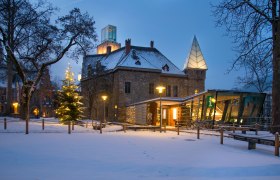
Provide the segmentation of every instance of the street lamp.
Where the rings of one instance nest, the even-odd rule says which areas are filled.
[[[161,95],[163,92],[164,89],[165,91],[165,87],[163,86],[158,86],[157,85],[156,90],[158,90],[158,92],[160,95],[160,132],[162,132],[162,106],[161,99]]]
[[[109,96],[104,95],[102,96],[101,97],[104,103],[104,121],[106,124],[106,119],[105,118],[106,114],[105,109],[105,103],[108,97]],[[102,134],[102,120],[100,120],[100,134]]]
[[[19,104],[18,102],[15,102],[12,104],[14,108],[14,114],[19,114],[18,110]]]

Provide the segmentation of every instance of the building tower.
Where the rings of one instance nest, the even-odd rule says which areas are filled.
[[[121,46],[121,44],[119,43],[117,43],[117,30],[116,26],[109,25],[102,29],[101,36],[101,44],[97,46],[97,54],[107,54],[112,52],[120,48]]]
[[[205,90],[205,86],[206,72],[208,68],[206,64],[206,62],[204,58],[198,42],[196,37],[195,35],[192,44],[191,49],[188,56],[187,57],[185,62],[183,71],[188,77],[189,78],[191,87],[190,88],[190,94],[195,94],[197,93]]]

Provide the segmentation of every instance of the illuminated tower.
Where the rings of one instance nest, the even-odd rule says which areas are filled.
[[[204,57],[201,50],[197,39],[195,35],[193,41],[188,57],[186,59],[183,70],[188,77],[191,85],[190,88],[190,94],[195,93],[197,93],[205,90],[205,86],[206,72],[208,68]]]
[[[109,25],[102,29],[101,36],[101,44],[97,46],[97,54],[107,54],[112,52],[120,48],[121,47],[120,43],[117,43],[117,30],[116,26]]]

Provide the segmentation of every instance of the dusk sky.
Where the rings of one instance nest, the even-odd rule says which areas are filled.
[[[190,50],[194,35],[196,35],[208,67],[206,83],[206,89],[230,89],[236,87],[236,76],[241,73],[234,71],[229,74],[226,73],[232,62],[236,56],[232,49],[233,45],[230,38],[225,35],[225,29],[215,27],[215,19],[212,15],[210,2],[216,4],[218,0],[132,0],[52,0],[51,2],[60,9],[59,15],[63,15],[67,13],[76,6],[83,12],[87,11],[90,15],[94,17],[96,30],[98,37],[99,43],[101,39],[101,29],[109,24],[113,25],[117,27],[117,40],[123,47],[126,38],[131,38],[132,45],[139,46],[149,46],[149,43],[152,39],[155,43],[155,47],[160,51],[178,67],[182,69],[187,56]],[[52,73],[53,79],[56,75],[63,79],[65,69],[69,60],[66,58],[52,67]],[[70,61],[76,74],[81,72],[82,57],[78,64],[71,60]]]

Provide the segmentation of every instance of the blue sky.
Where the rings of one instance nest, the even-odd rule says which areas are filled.
[[[215,4],[219,0],[132,0],[52,0],[51,2],[60,9],[59,15],[65,14],[73,8],[78,7],[83,12],[87,11],[90,15],[94,17],[96,30],[98,35],[98,40],[101,41],[101,29],[109,24],[117,26],[117,40],[123,47],[126,38],[131,38],[132,45],[141,46],[149,46],[149,41],[154,40],[156,48],[160,51],[176,65],[182,69],[186,58],[189,52],[194,35],[196,35],[208,67],[206,83],[206,89],[230,89],[236,87],[235,79],[241,73],[236,71],[226,74],[227,70],[236,56],[232,49],[233,45],[230,38],[225,35],[225,29],[215,27],[215,18],[212,16],[210,2]],[[62,61],[52,66],[52,76],[58,76],[63,78],[64,74],[62,70],[66,67],[69,60],[65,57]],[[70,62],[76,74],[81,71],[81,60],[78,64],[70,60]]]

